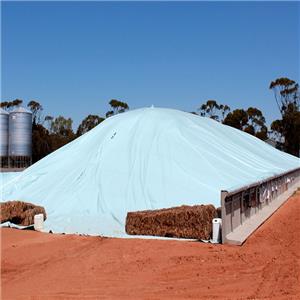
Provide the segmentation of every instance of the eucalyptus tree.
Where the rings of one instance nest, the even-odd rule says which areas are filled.
[[[15,107],[16,107],[20,106],[23,102],[24,101],[20,99],[16,99],[12,101],[4,101],[0,103],[0,107],[4,109],[9,111],[13,109]]]
[[[267,125],[266,127],[265,123],[265,119],[262,113],[259,109],[250,106],[247,110],[241,109],[236,109],[229,113],[224,120],[224,124],[238,129],[248,133],[257,137],[265,141],[268,137]]]
[[[284,150],[289,153],[294,155],[299,156],[300,152],[300,115],[299,106],[300,102],[299,89],[299,85],[295,81],[285,77],[281,77],[271,82],[269,87],[274,93],[275,100],[278,108],[281,114],[281,119],[273,121],[271,125],[271,129],[284,139]]]
[[[110,99],[109,105],[111,106],[111,110],[109,110],[106,114],[106,116],[107,118],[111,116],[116,114],[125,112],[125,111],[129,110],[129,107],[127,103],[125,102],[120,101],[116,99],[112,99],[111,101]]]
[[[92,129],[96,126],[100,124],[100,123],[105,119],[97,115],[89,115],[83,120],[82,121],[77,130],[76,135],[79,136],[87,132]]]
[[[199,110],[201,116],[208,117],[213,119],[217,121],[221,121],[222,122],[230,110],[230,108],[228,105],[218,104],[216,100],[214,100],[210,99],[212,100],[207,100],[207,102],[201,105],[198,109],[198,112]]]
[[[59,116],[53,119],[50,127],[51,133],[62,136],[63,137],[71,137],[73,134],[72,126],[73,120],[70,118],[66,118],[62,116]]]
[[[31,110],[33,118],[33,123],[38,124],[42,123],[41,122],[42,113],[43,109],[42,105],[38,102],[34,100],[31,100],[27,105],[27,107]]]

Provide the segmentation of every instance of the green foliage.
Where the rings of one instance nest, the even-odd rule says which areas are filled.
[[[38,102],[34,100],[31,100],[27,105],[27,107],[31,110],[33,118],[33,124],[40,124],[41,122],[41,116],[43,109],[42,105]]]
[[[265,141],[266,140],[268,139],[268,130],[266,126],[265,126],[261,128],[261,130],[256,132],[255,135],[258,138]]]
[[[246,129],[245,128],[248,124],[248,115],[246,111],[242,109],[236,109],[228,114],[224,120],[223,124],[242,130]]]
[[[32,130],[32,158],[33,162],[36,162],[44,157],[53,151],[52,142],[51,135],[50,137],[49,131],[40,124],[35,124],[34,122]]]
[[[261,111],[257,108],[249,107],[247,110],[237,109],[229,113],[224,120],[224,124],[238,129],[248,133],[257,137],[265,141],[268,137],[268,133],[267,128],[265,124],[265,119]]]
[[[201,105],[199,109],[197,110],[199,111],[201,116],[211,118],[217,121],[223,121],[225,117],[226,114],[230,111],[230,107],[226,105],[220,104],[219,104],[214,100],[207,100],[207,102]]]
[[[129,107],[127,103],[125,102],[120,101],[115,99],[111,99],[109,103],[111,107],[111,111],[110,109],[106,114],[106,118],[110,117],[111,116],[116,114],[125,112],[125,111],[129,110]]]
[[[41,159],[47,155],[65,145],[74,139],[75,135],[71,132],[66,136],[59,133],[51,133],[42,125],[33,123],[32,140],[33,141],[32,146],[32,155],[33,163]]]
[[[282,120],[278,120],[280,119],[273,121],[271,125],[271,130],[273,135],[274,133],[275,140],[280,141],[283,139],[283,127]]]
[[[265,126],[266,121],[264,116],[263,115],[263,114],[259,109],[251,107],[250,106],[247,110],[248,120],[248,127],[250,127],[254,129],[250,132],[249,133],[263,140],[266,140],[268,137],[268,132],[266,124]]]
[[[41,125],[41,115],[43,108],[41,104],[36,101],[32,100],[27,105],[33,113],[33,161],[35,162],[68,143],[78,136],[82,135],[101,123],[105,119],[95,115],[88,115],[80,124],[75,135],[72,129],[72,119],[61,116],[54,118],[51,116],[46,116]],[[277,105],[282,115],[282,119],[273,121],[271,125],[271,129],[277,140],[284,139],[284,150],[295,155],[299,155],[300,141],[300,126],[299,95],[298,84],[294,81],[287,78],[280,78],[270,83],[270,87],[274,92]],[[219,104],[214,100],[208,100],[206,103],[202,104],[198,110],[201,116],[208,117],[248,133],[266,141],[268,137],[268,132],[263,114],[258,108],[250,107],[246,110],[242,109],[236,109],[231,112],[228,105]],[[106,118],[119,113],[129,110],[128,104],[119,100],[113,99],[109,102],[111,108],[106,114]],[[9,110],[14,107],[21,105],[23,101],[19,99],[11,101],[5,101],[0,103],[0,107]],[[191,113],[197,114],[195,111]]]
[[[23,102],[24,101],[20,99],[16,99],[12,101],[12,106],[15,107],[21,105]]]
[[[282,78],[275,79],[277,80],[271,82],[269,87],[272,91],[273,90],[276,102],[279,109],[282,115],[283,115],[288,108],[292,106],[297,110],[299,109],[299,85],[295,81],[288,78],[282,77]]]
[[[43,109],[41,104],[33,100],[28,103],[28,106],[33,114],[33,162],[35,162],[54,151],[75,139],[77,137],[85,133],[101,123],[105,119],[95,115],[88,115],[80,124],[75,135],[72,129],[72,119],[61,116],[54,118],[48,115],[46,116],[41,125],[41,113]],[[108,116],[124,112],[129,109],[128,104],[114,99],[109,102],[112,111],[108,112]],[[6,106],[6,103],[0,105]]]
[[[87,132],[92,129],[103,121],[104,121],[104,118],[102,118],[97,115],[88,115],[81,123],[78,128],[77,131],[76,135],[79,136]]]
[[[23,100],[19,99],[16,99],[12,101],[5,101],[0,103],[0,107],[6,110],[10,110],[14,108],[15,107],[17,107],[23,103]]]
[[[3,109],[7,109],[8,102],[7,101],[3,101],[1,102],[0,103],[0,107]]]
[[[106,113],[106,118],[110,118],[109,117],[114,115],[114,111],[111,110]]]
[[[44,120],[43,124],[46,124],[48,130],[52,129],[51,128],[51,125],[54,118],[52,116],[48,115],[44,118]]]
[[[64,117],[60,116],[54,119],[54,118],[50,116],[45,116],[45,122],[48,122],[50,130],[49,130],[42,125],[34,122],[33,125],[32,141],[33,141],[32,147],[33,155],[33,163],[39,160],[54,151],[65,145],[71,141],[75,138],[75,136],[72,130],[72,118],[65,119]]]
[[[52,120],[50,128],[51,133],[62,137],[71,138],[71,140],[74,136],[73,129],[72,131],[72,126],[73,120],[70,118],[65,118],[62,116],[60,116]]]
[[[299,104],[300,100],[299,91],[299,85],[294,81],[288,78],[278,78],[270,84],[269,88],[273,90],[276,102],[282,117],[280,120],[276,120],[271,124],[271,128],[273,132],[277,136],[284,139],[284,151],[285,151],[293,155],[299,156],[300,146],[300,117]]]

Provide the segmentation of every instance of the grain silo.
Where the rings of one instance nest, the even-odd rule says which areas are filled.
[[[4,110],[1,107],[0,110],[0,158],[1,162],[0,166],[2,167],[6,167],[8,163],[8,135],[9,113]]]
[[[9,113],[9,145],[8,150],[10,165],[12,167],[23,168],[28,166],[31,164],[32,150],[32,113],[28,110],[22,107],[18,107]]]

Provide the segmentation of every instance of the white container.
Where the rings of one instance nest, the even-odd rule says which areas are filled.
[[[44,215],[42,214],[38,214],[34,216],[34,229],[37,231],[42,231],[44,227]]]
[[[222,219],[220,218],[215,218],[212,220],[212,224],[213,230],[211,243],[220,243],[221,241],[221,233]]]

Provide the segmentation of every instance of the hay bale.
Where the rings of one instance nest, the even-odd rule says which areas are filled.
[[[183,206],[157,210],[152,210],[133,212],[128,212],[126,220],[126,225],[125,229],[128,235],[148,235],[166,237],[201,239],[210,239],[212,232],[212,219],[217,217],[217,211],[213,205],[198,205],[194,206]]]
[[[0,219],[1,223],[3,223],[9,221],[15,224],[20,225],[26,226],[31,225],[34,223],[34,216],[37,214],[43,214],[44,216],[44,220],[46,220],[46,213],[44,208],[30,203],[19,201],[7,201],[9,202],[0,203]]]

